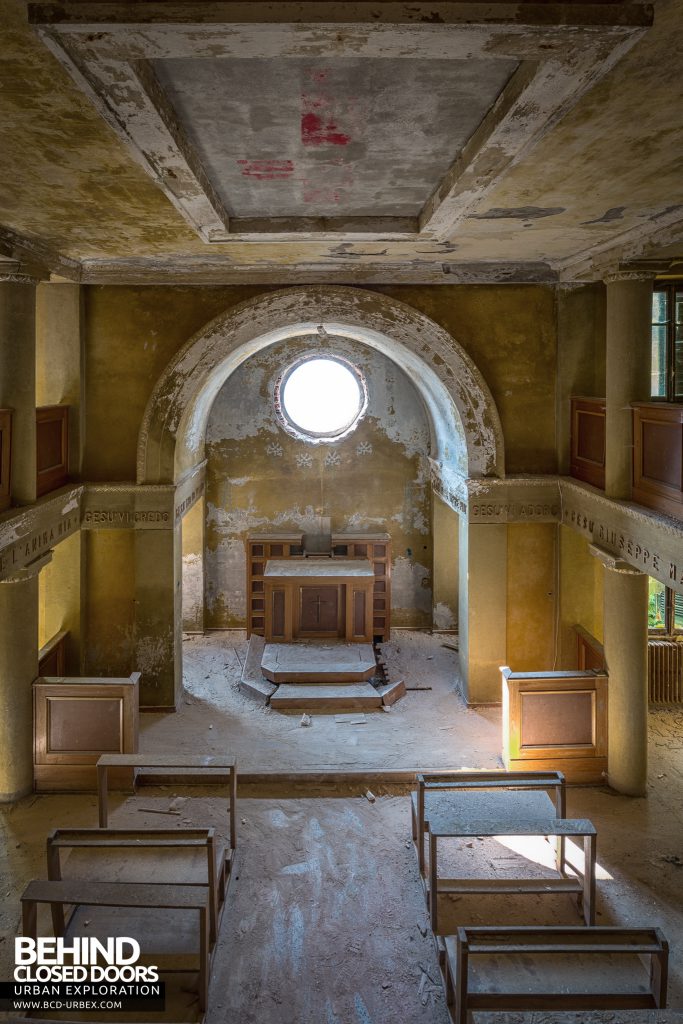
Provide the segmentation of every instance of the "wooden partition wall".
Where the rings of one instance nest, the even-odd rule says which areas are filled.
[[[605,439],[606,405],[604,398],[571,397],[571,449],[570,472],[572,476],[596,487],[605,489]]]
[[[605,672],[586,671],[512,672],[509,667],[502,667],[503,727],[503,757],[506,770],[561,770],[569,782],[602,783],[607,769],[607,718],[608,678]]]
[[[66,661],[66,643],[69,635],[68,631],[59,631],[39,649],[39,676],[61,677],[65,675]]]
[[[633,406],[634,457],[632,498],[637,503],[683,520],[683,405],[663,403],[638,403]]]
[[[578,624],[573,627],[577,640],[577,668],[582,671],[602,671],[606,669],[604,646],[590,633]]]
[[[133,673],[129,678],[39,677],[34,684],[34,783],[36,791],[94,791],[97,787],[97,760],[104,753],[138,753],[139,683],[140,673]],[[121,769],[113,785],[126,788],[133,782],[131,769]]]
[[[38,497],[65,484],[68,479],[68,406],[49,406],[36,409],[37,486],[36,491]]]
[[[12,412],[8,409],[0,409],[0,512],[8,508],[11,503],[10,479],[11,473],[11,430]]]

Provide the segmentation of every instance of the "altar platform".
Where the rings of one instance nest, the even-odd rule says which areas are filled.
[[[296,643],[265,643],[261,665],[263,675],[272,682],[308,683],[312,684],[333,683],[353,683],[370,679],[377,670],[376,661],[372,644],[313,641],[300,640]]]

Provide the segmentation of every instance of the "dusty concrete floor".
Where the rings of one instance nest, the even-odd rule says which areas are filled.
[[[379,797],[373,804],[363,796],[279,799],[250,797],[240,800],[238,877],[233,881],[213,970],[209,1024],[448,1024],[411,837],[407,796]],[[257,709],[220,680],[223,664],[238,659],[218,637],[186,643],[190,703],[176,716],[144,716],[142,749],[236,750],[239,762],[253,768],[337,764],[343,767],[426,764],[487,767],[497,765],[499,712],[491,708],[482,715],[465,709],[453,688],[454,662],[437,638],[417,635],[397,640],[405,661],[432,691],[412,694],[389,714],[379,713],[361,727],[341,726],[317,720],[306,730],[294,719]],[[602,788],[570,788],[568,813],[591,818],[598,830],[598,923],[659,925],[671,943],[670,1006],[683,1008],[683,710],[658,710],[650,718],[650,785],[647,799],[629,800]],[[19,923],[19,893],[30,878],[44,875],[44,839],[49,827],[97,824],[94,794],[29,797],[3,812],[0,887],[0,979],[11,977],[12,938]],[[208,793],[183,803],[180,817],[162,817],[139,808],[167,809],[179,790],[156,788],[112,799],[112,824],[163,827],[177,823],[212,824],[226,837],[225,801]],[[570,898],[535,896],[520,905],[451,900],[445,909],[450,923],[580,922]],[[534,869],[539,849],[516,850],[492,841],[461,850],[469,865],[504,875],[523,861]],[[183,994],[188,1017],[196,1007],[191,993]]]
[[[247,647],[244,631],[217,632],[204,637],[187,637],[183,645],[186,695],[177,715],[141,714],[141,743],[144,748],[161,752],[176,749],[177,741],[188,742],[191,736],[197,751],[218,753],[230,749],[236,756],[240,769],[313,769],[328,766],[342,770],[447,766],[500,767],[500,709],[468,710],[459,692],[457,654],[441,645],[453,639],[405,630],[394,630],[392,642],[383,646],[391,679],[404,678],[407,687],[432,687],[408,694],[388,712],[366,713],[364,725],[336,724],[334,715],[312,715],[312,726],[300,727],[301,713],[289,715],[259,705],[254,699],[239,692],[238,685]]]

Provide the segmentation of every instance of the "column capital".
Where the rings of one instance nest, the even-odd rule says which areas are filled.
[[[653,281],[656,276],[655,272],[643,270],[618,270],[603,274],[603,282],[607,284],[625,282],[641,282]]]
[[[646,574],[618,556],[597,544],[589,544],[589,553],[593,556],[599,559],[605,568],[616,573],[627,575],[641,576]]]

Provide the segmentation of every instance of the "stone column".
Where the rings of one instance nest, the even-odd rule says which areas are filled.
[[[48,555],[0,583],[0,752],[0,802],[15,801],[33,790],[33,701],[32,684],[38,674],[38,576],[40,568],[50,559]]]
[[[638,272],[623,272],[605,277],[606,294],[606,496],[629,501],[631,495],[633,440],[631,402],[649,400],[650,394],[652,275]]]
[[[35,344],[35,284],[19,282],[0,282],[0,407],[12,409],[11,493],[14,501],[20,504],[32,503],[36,497],[36,420],[35,413],[36,367]]]
[[[142,673],[140,684],[140,706],[174,709],[178,704],[182,688],[182,545],[181,526],[178,522],[173,529],[135,531],[135,663],[132,668]]]
[[[604,646],[608,675],[608,779],[610,786],[619,792],[633,796],[645,796],[647,786],[648,695],[647,688],[647,621],[648,579],[646,575],[595,545],[591,545],[590,552],[599,557],[605,567],[604,588]]]
[[[501,703],[501,678],[499,668],[507,663],[507,524],[488,525],[468,524],[464,517],[460,517],[459,562],[460,573],[459,594],[459,631],[460,669],[463,682],[463,694],[468,704]]]

